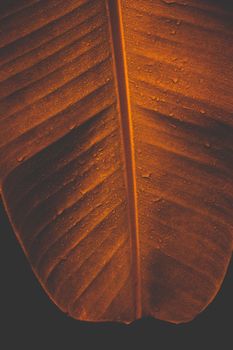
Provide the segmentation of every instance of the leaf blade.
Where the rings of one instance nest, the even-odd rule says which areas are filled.
[[[75,0],[64,5],[53,0],[47,18],[42,17],[47,8],[40,4],[23,5],[19,15],[14,15],[15,5],[9,11],[9,18],[3,19],[2,26],[10,30],[3,35],[2,62],[1,103],[0,158],[0,174],[3,200],[17,236],[34,271],[47,293],[61,309],[76,318],[86,320],[120,320],[128,323],[144,314],[177,323],[190,320],[209,304],[219,289],[232,253],[232,166],[231,72],[230,67],[232,31],[228,23],[228,14],[217,5],[190,2],[133,1],[117,2]],[[34,22],[30,19],[24,29],[24,22],[30,11]],[[108,2],[110,14],[105,11]],[[219,83],[213,85],[213,78]],[[112,12],[117,9],[118,16]]]

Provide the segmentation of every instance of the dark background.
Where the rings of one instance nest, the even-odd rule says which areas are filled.
[[[207,309],[193,321],[187,324],[175,325],[152,319],[145,319],[135,322],[130,325],[125,325],[109,323],[92,323],[75,321],[61,312],[54,306],[40,286],[33,274],[27,261],[15,237],[4,210],[1,204],[0,209],[0,221],[1,233],[0,237],[1,257],[1,290],[0,300],[1,304],[0,349],[31,349],[85,349],[89,346],[100,349],[102,345],[108,343],[108,350],[116,347],[125,349],[126,342],[130,341],[130,350],[135,344],[144,349],[212,349],[219,349],[224,350],[233,349],[233,258],[221,290]]]
[[[31,349],[63,349],[67,350],[74,349],[100,348],[107,343],[109,349],[115,348],[122,349],[132,349],[137,345],[139,349],[156,349],[160,350],[173,349],[197,349],[204,350],[215,349],[224,350],[233,349],[233,258],[221,289],[214,301],[210,304],[206,310],[193,321],[187,324],[173,325],[153,319],[143,319],[130,325],[112,324],[98,324],[75,321],[61,312],[54,306],[40,286],[33,274],[27,261],[17,241],[1,204],[0,205],[0,247],[1,251],[0,308],[0,350]],[[207,2],[220,4],[223,9],[231,10],[233,6],[233,0],[202,0]],[[4,1],[6,5],[14,1]],[[131,345],[126,347],[126,342]]]

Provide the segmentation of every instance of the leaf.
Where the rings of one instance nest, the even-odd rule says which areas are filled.
[[[122,1],[86,0],[49,1],[21,0],[1,3],[0,85],[1,105],[0,152],[0,174],[2,198],[17,237],[35,273],[48,295],[63,311],[80,320],[102,321],[107,320],[128,322],[147,315],[176,323],[190,321],[207,306],[219,290],[232,253],[233,152],[232,85],[232,31],[231,12],[220,2],[203,1],[131,0]]]

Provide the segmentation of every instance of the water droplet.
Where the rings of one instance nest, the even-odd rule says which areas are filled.
[[[80,164],[85,164],[85,159],[79,159],[78,162]]]
[[[176,3],[176,1],[172,0],[162,0],[162,2],[164,2],[166,4],[171,5]]]
[[[170,124],[171,127],[175,129],[178,127],[174,124]]]
[[[153,173],[148,173],[150,172],[142,174],[142,178],[150,178],[152,174]]]
[[[61,256],[61,260],[62,262],[66,261],[68,257],[67,256],[63,256],[62,258]]]
[[[201,109],[200,112],[201,114],[205,114],[207,112],[203,109]]]
[[[176,83],[178,82],[178,78],[172,78],[172,80],[175,84]]]
[[[153,199],[154,204],[155,203],[161,201],[163,199],[160,197],[156,197],[158,198]]]
[[[208,142],[206,142],[205,145],[206,148],[210,148],[211,146],[212,145]]]
[[[22,162],[25,158],[25,156],[21,156],[23,155],[19,156],[18,155],[17,160],[18,162]]]
[[[57,211],[57,215],[61,215],[62,214],[64,210],[62,209],[58,209]]]

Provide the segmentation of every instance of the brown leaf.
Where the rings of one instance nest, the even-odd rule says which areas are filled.
[[[175,323],[189,321],[208,305],[220,287],[232,253],[233,155],[232,82],[232,13],[217,1],[179,0],[128,0],[124,1],[84,0],[51,1],[21,0],[1,3],[0,82],[1,107],[0,150],[0,173],[2,198],[18,239],[34,271],[48,295],[62,310],[77,319],[94,321],[115,320],[127,322],[148,315]]]

